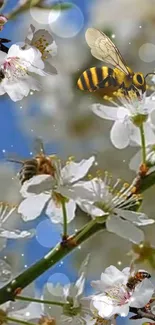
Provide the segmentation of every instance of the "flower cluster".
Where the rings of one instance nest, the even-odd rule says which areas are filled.
[[[97,292],[89,296],[85,296],[85,290],[86,276],[90,259],[90,255],[87,255],[81,266],[78,277],[75,283],[69,283],[63,286],[58,283],[55,285],[50,282],[44,286],[42,295],[40,297],[22,297],[32,302],[25,308],[17,310],[12,310],[12,303],[6,303],[1,305],[0,314],[0,319],[4,321],[8,319],[14,321],[19,321],[37,320],[39,324],[64,325],[68,324],[73,325],[107,325],[116,324],[116,319],[119,314],[123,318],[128,315],[130,311],[134,310],[134,313],[141,311],[147,308],[152,311],[153,311],[152,302],[152,298],[154,291],[153,285],[149,279],[150,275],[145,270],[140,270],[136,272],[127,267],[121,271],[112,265],[105,270],[101,275],[101,279],[90,283]],[[17,297],[20,301],[20,296]]]
[[[63,168],[58,158],[51,158],[55,163],[55,170],[53,175],[45,175],[45,174],[34,176],[29,180],[24,182],[21,188],[21,193],[24,199],[20,204],[17,211],[21,214],[24,221],[30,221],[40,216],[43,210],[53,223],[64,223],[64,212],[63,205],[65,207],[67,218],[67,223],[71,222],[74,219],[76,211],[76,206],[78,206],[85,212],[98,222],[101,223],[106,221],[106,226],[107,230],[114,233],[135,243],[138,243],[144,240],[144,235],[142,231],[135,226],[143,226],[153,224],[154,220],[149,218],[142,212],[130,211],[134,207],[138,207],[142,199],[140,195],[136,194],[136,189],[132,184],[130,185],[126,183],[123,184],[119,178],[113,185],[111,176],[106,172],[103,180],[99,177],[92,178],[91,180],[81,180],[87,173],[95,161],[95,157],[93,156],[88,159],[77,163],[71,160],[67,161],[66,165]]]
[[[31,25],[29,34],[25,41],[24,45],[13,44],[8,50],[7,54],[1,51],[0,54],[0,76],[1,80],[0,85],[0,95],[7,93],[13,101],[17,101],[28,95],[31,90],[36,91],[34,90],[40,91],[40,86],[38,79],[37,81],[37,76],[45,76],[56,72],[55,68],[51,66],[48,62],[49,57],[56,53],[56,46],[54,41],[51,35],[48,31],[44,30],[39,30],[35,32],[35,28]]]

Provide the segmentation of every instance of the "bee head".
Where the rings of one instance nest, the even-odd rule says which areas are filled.
[[[136,87],[137,88],[141,90],[143,91],[141,92],[145,92],[146,88],[146,82],[144,77],[142,73],[138,72],[139,73],[135,73],[133,76],[133,83]]]

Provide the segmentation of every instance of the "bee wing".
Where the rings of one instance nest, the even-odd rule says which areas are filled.
[[[41,155],[45,155],[45,152],[43,142],[41,138],[36,138],[34,144],[34,150],[36,154],[36,155],[41,154]]]
[[[129,74],[126,64],[119,51],[117,48],[109,38],[108,36],[107,36],[102,32],[94,28],[88,28],[85,34],[86,41],[88,45],[91,49],[91,52],[94,57],[109,64],[110,64],[116,68],[117,68],[123,72],[127,75]]]

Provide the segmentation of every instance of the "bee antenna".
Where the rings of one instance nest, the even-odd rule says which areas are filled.
[[[152,73],[147,73],[145,77],[145,79],[150,75],[155,75],[155,73],[151,72]]]
[[[12,162],[19,163],[20,164],[24,164],[24,161],[22,160],[10,159],[6,159],[7,161]]]

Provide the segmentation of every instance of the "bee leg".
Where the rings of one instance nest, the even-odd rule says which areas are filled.
[[[125,86],[124,81],[120,86],[119,88],[122,90],[123,95],[127,97],[128,95],[128,90]]]

